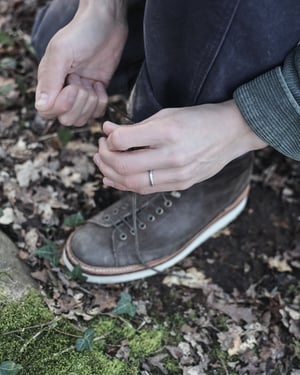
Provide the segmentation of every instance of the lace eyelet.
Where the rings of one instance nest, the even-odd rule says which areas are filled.
[[[105,215],[104,218],[105,221],[108,221],[110,219],[110,215]]]
[[[116,215],[119,213],[119,209],[118,208],[114,208],[113,210],[113,214]]]
[[[146,224],[145,223],[141,223],[137,226],[139,226],[139,229],[144,230],[146,229]]]
[[[148,215],[148,221],[152,222],[155,221],[155,216],[153,215]]]
[[[135,235],[135,233],[134,229],[130,229],[130,233],[133,235]]]
[[[162,215],[164,212],[163,208],[159,207],[156,208],[156,212],[158,215]]]
[[[171,207],[173,203],[171,200],[165,200],[164,203],[165,207]]]
[[[123,241],[124,241],[128,238],[127,237],[126,233],[121,233],[120,235],[120,239]]]

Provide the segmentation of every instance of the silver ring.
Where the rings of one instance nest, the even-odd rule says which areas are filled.
[[[150,186],[153,187],[154,185],[153,170],[148,170],[149,182]]]

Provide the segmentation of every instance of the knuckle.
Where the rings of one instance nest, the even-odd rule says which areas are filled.
[[[113,166],[116,172],[124,176],[128,175],[128,167],[126,163],[121,159],[118,158],[117,160],[112,160]]]
[[[116,129],[110,136],[110,140],[112,145],[117,149],[122,149],[122,143],[123,145],[122,138],[122,134],[121,129]]]

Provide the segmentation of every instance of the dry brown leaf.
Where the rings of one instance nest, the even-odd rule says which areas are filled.
[[[18,121],[18,117],[16,111],[7,111],[0,113],[0,130],[2,131],[12,126],[12,124],[16,121]]]
[[[78,184],[82,182],[82,178],[79,172],[74,173],[74,169],[70,167],[66,166],[59,172],[59,175],[65,187],[69,188],[70,187],[74,187],[75,184]]]
[[[7,225],[8,225],[14,222],[14,212],[12,208],[8,207],[1,210],[3,211],[1,216],[0,217],[0,224]]]
[[[277,256],[269,258],[268,259],[268,265],[271,269],[275,269],[279,272],[292,272],[292,269],[287,262],[287,260],[282,258],[280,255],[277,255]]]
[[[37,229],[36,228],[32,228],[27,231],[24,237],[25,243],[28,250],[32,253],[37,247],[37,243],[39,239],[39,233]]]
[[[80,141],[71,141],[66,145],[66,149],[69,150],[80,151],[83,153],[88,155],[89,156],[93,156],[98,150],[98,148],[93,144]]]
[[[231,232],[230,227],[225,227],[225,228],[219,231],[212,236],[212,238],[217,238],[223,235],[226,236],[231,236],[232,233]]]
[[[32,161],[30,160],[29,160],[22,164],[17,164],[15,165],[15,169],[17,180],[20,186],[23,187],[28,187],[31,182],[34,182],[38,180],[40,176],[36,167]]]
[[[31,272],[31,276],[35,279],[44,283],[47,283],[49,279],[47,270],[45,269],[44,269],[40,271]]]
[[[196,268],[192,267],[194,268],[190,268],[186,271],[182,270],[177,272],[173,272],[172,275],[170,275],[166,276],[163,280],[163,284],[167,285],[169,287],[176,285],[184,286],[186,287],[200,289],[207,285],[207,284],[211,282],[211,280],[206,278],[205,274],[201,271],[198,271]]]
[[[98,290],[94,295],[94,299],[92,305],[93,307],[98,306],[100,307],[100,311],[108,310],[112,310],[117,304],[117,297],[109,294],[107,291],[103,290]]]

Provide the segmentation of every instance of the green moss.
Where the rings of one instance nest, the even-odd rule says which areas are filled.
[[[141,331],[134,336],[129,342],[129,346],[131,350],[134,357],[141,357],[141,356],[145,357],[151,355],[162,347],[162,339],[164,335],[164,331],[159,329],[149,331]]]
[[[0,363],[8,360],[22,365],[23,369],[20,375],[29,374],[50,375],[92,375],[96,374],[107,375],[137,375],[141,364],[145,357],[153,355],[163,347],[163,339],[169,335],[158,324],[158,328],[151,330],[147,329],[137,330],[127,321],[108,316],[101,316],[89,323],[89,327],[95,329],[95,339],[93,343],[93,351],[77,352],[74,347],[77,338],[82,336],[82,331],[68,320],[54,316],[45,305],[39,293],[31,290],[21,301],[15,302],[0,301]],[[116,350],[125,338],[131,350],[128,362],[108,356],[105,351]],[[178,374],[178,369],[175,363],[168,359],[166,365],[172,374]]]
[[[221,370],[220,374],[228,373],[230,375],[237,375],[235,371],[230,370],[229,365],[228,367],[228,362],[233,362],[238,361],[238,357],[236,356],[229,356],[229,354],[221,349],[220,347],[215,347],[217,348],[214,348],[209,352],[209,356],[212,361],[215,362],[214,365],[216,369],[220,366]],[[215,373],[218,374],[218,372]]]
[[[293,339],[292,345],[293,355],[293,359],[297,359],[300,360],[300,340]]]
[[[107,335],[106,344],[114,344],[121,341],[126,338],[129,338],[135,335],[136,331],[129,323],[123,322],[117,319],[108,318],[104,316],[100,319],[96,319],[92,324],[94,329],[97,336]]]
[[[175,362],[175,360],[171,358],[168,358],[164,363],[164,367],[168,370],[170,374],[175,375],[180,374],[182,373],[182,369],[179,367],[178,362]]]
[[[140,362],[130,363],[114,358],[109,357],[103,350],[106,339],[94,341],[93,351],[79,353],[73,348],[77,337],[82,336],[82,332],[75,326],[68,321],[63,319],[56,320],[50,311],[45,306],[41,297],[37,292],[31,291],[20,302],[0,303],[0,363],[9,360],[22,365],[24,370],[19,375],[54,375],[93,375],[97,374],[106,375],[137,375]],[[123,338],[129,333],[133,336],[134,330],[126,325],[118,327],[119,320],[111,318],[102,321],[94,322],[97,335],[104,336],[113,331],[115,337]]]

